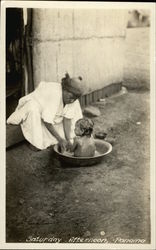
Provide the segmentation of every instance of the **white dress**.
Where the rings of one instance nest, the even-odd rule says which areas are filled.
[[[74,130],[75,126],[75,122],[82,117],[82,113],[79,101],[77,100],[70,104],[63,105],[62,92],[62,87],[60,83],[52,82],[40,82],[37,88],[31,93],[21,98],[16,109],[7,120],[7,123],[16,125],[20,124],[24,136],[26,140],[28,140],[31,144],[40,149],[44,149],[59,142],[57,140],[54,136],[53,136],[45,126],[44,121],[53,124],[53,125],[61,137],[65,138],[64,130],[63,125],[63,117],[71,119],[72,125],[70,131],[70,139],[73,139],[75,136]]]

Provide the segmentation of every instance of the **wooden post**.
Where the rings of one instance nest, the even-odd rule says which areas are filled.
[[[25,41],[26,57],[26,63],[28,75],[28,91],[29,93],[33,91],[34,89],[33,75],[33,71],[32,54],[32,9],[28,9],[28,18],[26,27],[25,36]]]

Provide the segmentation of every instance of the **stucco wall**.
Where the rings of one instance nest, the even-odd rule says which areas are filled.
[[[133,89],[134,88],[144,88],[149,89],[150,87],[150,28],[148,27],[143,27],[141,28],[131,28],[127,29],[126,35],[125,52],[124,74],[124,85],[129,88]]]
[[[41,80],[50,81],[60,81],[65,72],[68,71],[71,76],[81,75],[86,85],[86,93],[103,87],[111,83],[120,82],[123,80],[124,47],[125,40],[126,18],[126,12],[122,10],[86,9],[33,9],[33,60],[34,82],[36,86]]]

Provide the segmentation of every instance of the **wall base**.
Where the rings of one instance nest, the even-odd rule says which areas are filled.
[[[99,100],[99,99],[108,97],[120,91],[122,87],[122,83],[121,82],[119,83],[114,83],[107,86],[103,88],[92,92],[81,97],[80,98],[79,100],[82,107],[84,107]]]
[[[25,140],[25,139],[22,133],[20,125],[6,125],[6,148],[8,148],[16,144]]]

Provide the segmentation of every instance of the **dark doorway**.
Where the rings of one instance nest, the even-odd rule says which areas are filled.
[[[21,8],[7,8],[6,11],[6,117],[8,117],[14,110],[17,105],[19,99],[22,95],[23,91],[23,72],[22,68],[23,46],[23,12]]]
[[[14,111],[18,103],[20,97],[29,93],[34,90],[33,78],[32,55],[32,9],[28,8],[29,9],[17,8],[7,8],[6,11],[6,118],[8,118],[10,114]],[[25,23],[24,21],[25,18]]]

